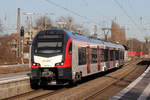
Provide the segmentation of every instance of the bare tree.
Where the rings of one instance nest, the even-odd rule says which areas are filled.
[[[85,35],[89,35],[89,30],[83,27],[84,26],[80,24],[76,24],[73,18],[69,16],[65,17],[61,16],[62,17],[58,18],[57,23],[59,27],[64,29],[71,30],[75,32],[77,32]]]
[[[56,22],[59,27],[64,29],[71,30],[72,30],[72,26],[74,22],[72,17],[68,16],[69,17],[65,17],[61,16],[61,18],[60,16]]]
[[[35,23],[36,25],[36,27],[45,28],[43,29],[51,28],[52,27],[52,23],[51,19],[47,16],[41,16],[40,18],[36,19]]]
[[[0,33],[3,32],[3,28],[1,18],[0,21]]]
[[[76,32],[78,32],[84,35],[89,36],[90,36],[89,30],[82,25],[80,24],[76,24],[72,26],[72,30]]]
[[[10,63],[14,62],[14,64],[17,60],[15,59],[17,59],[11,50],[11,42],[13,38],[12,39],[10,35],[4,35],[0,37],[0,52],[1,50],[0,55],[0,64]]]

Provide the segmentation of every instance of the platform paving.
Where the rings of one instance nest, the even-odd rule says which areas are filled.
[[[4,99],[7,98],[17,95],[22,94],[33,90],[30,88],[30,82],[29,78],[30,76],[30,72],[22,72],[20,73],[14,73],[10,74],[0,75],[0,100],[4,100],[2,99],[6,100]]]
[[[111,98],[109,99],[112,100],[150,100],[150,65],[145,72],[138,78],[129,85],[124,89],[117,94]]]

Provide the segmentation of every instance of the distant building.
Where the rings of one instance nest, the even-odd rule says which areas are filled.
[[[124,44],[126,43],[126,37],[125,32],[125,28],[120,28],[120,26],[116,23],[113,21],[112,20],[111,33],[111,40],[114,42],[118,42]]]
[[[15,55],[17,56],[15,57],[19,57],[19,47],[18,49],[19,43],[19,35],[16,33],[12,33],[10,36],[10,44],[9,42],[11,49],[12,53]]]
[[[18,44],[17,41],[18,43],[17,35],[16,34],[12,34],[10,35],[5,35],[0,37],[0,45],[1,43],[0,49],[1,53],[0,51],[0,63],[4,64],[5,63],[9,63],[7,62],[11,63],[15,63],[19,60],[17,60],[18,54],[18,49],[17,48]]]

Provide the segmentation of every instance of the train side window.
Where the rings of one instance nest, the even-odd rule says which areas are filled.
[[[104,60],[104,49],[101,49],[100,52],[100,58],[101,62],[104,62],[105,58]]]
[[[123,58],[122,51],[120,51],[120,59],[122,59]]]
[[[120,55],[121,57],[119,58],[124,59],[124,52],[122,51],[121,50]]]
[[[91,59],[91,63],[97,63],[97,48],[91,48],[90,51],[91,57],[90,61]]]
[[[110,50],[110,61],[113,61],[114,56],[113,51],[114,53],[114,50]]]
[[[119,50],[116,50],[115,53],[116,58],[115,56],[116,60],[119,60]]]
[[[105,61],[108,61],[108,49],[105,49],[104,52],[104,57]]]
[[[122,58],[124,61],[124,51],[122,51]]]
[[[115,59],[118,60],[117,58],[118,54],[117,56],[117,50],[115,50]]]
[[[72,54],[72,43],[70,43],[69,48],[69,54]]]
[[[120,59],[122,59],[122,51],[120,51]]]
[[[80,48],[78,48],[78,65],[85,65],[86,63],[86,48],[84,47]]]

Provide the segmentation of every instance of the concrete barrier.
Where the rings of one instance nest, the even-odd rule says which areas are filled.
[[[1,79],[0,82],[0,99],[3,99],[14,96],[25,93],[31,91],[33,90],[30,88],[30,83],[29,76],[22,76],[24,77],[20,76],[20,78],[18,75],[17,77],[13,77]]]
[[[29,66],[29,64],[15,64],[13,65],[0,65],[0,68],[13,67],[22,67]]]

